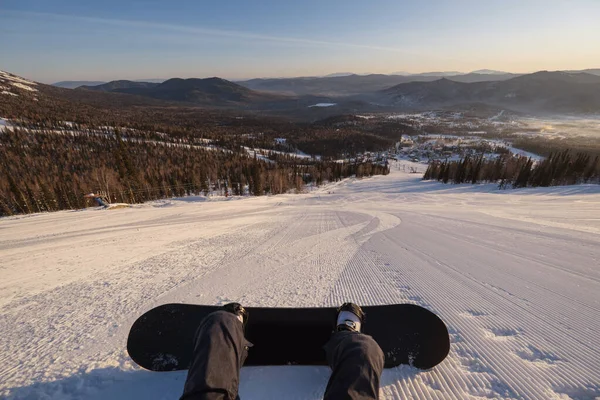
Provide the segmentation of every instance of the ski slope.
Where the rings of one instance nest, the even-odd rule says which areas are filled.
[[[600,188],[596,185],[499,191],[492,185],[460,186],[421,181],[418,175],[404,173],[396,164],[390,175],[335,183],[306,194],[198,202],[188,198],[158,201],[126,209],[73,211],[0,218],[0,399],[177,399],[182,390],[186,372],[154,373],[138,369],[124,351],[128,329],[138,315],[161,303],[176,302],[215,304],[237,301],[249,306],[335,306],[347,300],[366,305],[407,302],[429,307],[447,322],[451,335],[451,354],[439,367],[423,372],[406,366],[383,371],[381,399],[597,399],[600,395]],[[329,377],[328,367],[244,367],[240,389],[241,399],[320,399]]]

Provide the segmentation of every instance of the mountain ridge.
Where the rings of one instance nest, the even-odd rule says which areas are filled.
[[[133,81],[127,80],[118,80],[112,81],[102,84],[98,85],[82,85],[76,89],[81,89],[101,91],[109,92],[114,91],[126,90],[131,89],[148,88],[153,87],[159,85],[158,83],[144,82]]]
[[[471,73],[456,77],[423,77],[415,80],[404,76],[391,77],[397,84],[389,85],[390,76],[381,74],[357,75],[323,78],[282,79],[277,81],[277,85],[286,84],[291,95],[255,90],[221,78],[171,78],[162,83],[140,82],[121,80],[96,86],[66,89],[29,81],[12,74],[2,72],[0,78],[0,97],[6,105],[4,115],[11,115],[7,110],[28,107],[34,110],[45,104],[52,108],[53,99],[62,99],[94,107],[103,106],[112,109],[134,106],[197,106],[208,108],[246,109],[276,115],[312,118],[343,114],[389,112],[409,110],[459,107],[466,104],[476,104],[528,113],[597,114],[600,109],[600,75],[585,72],[539,71],[531,74],[512,76],[499,75],[500,79],[488,80],[489,76]],[[296,85],[302,85],[302,90],[320,87],[324,81],[329,83],[327,90],[338,91],[335,95],[325,95],[313,94],[299,95],[294,92]],[[343,95],[338,92],[348,86],[350,81],[356,94]],[[271,79],[258,79],[253,81],[260,86],[275,81]],[[310,107],[320,103],[331,103],[337,106],[325,108]],[[372,87],[381,87],[373,92]]]
[[[463,103],[478,102],[486,104],[533,111],[537,110],[549,112],[596,112],[600,107],[600,76],[584,73],[570,73],[559,71],[540,71],[535,73],[515,77],[504,81],[476,82],[470,83],[458,82],[445,78],[429,82],[414,82],[399,84],[380,92],[390,100],[392,105],[410,108],[457,105]]]
[[[225,105],[229,103],[247,103],[274,100],[281,96],[270,94],[265,94],[258,92],[224,79],[216,77],[209,78],[171,78],[161,83],[139,82],[122,80],[109,82],[103,85],[95,86],[83,86],[75,90],[86,90],[122,93],[147,97],[162,100],[183,102],[206,105]]]

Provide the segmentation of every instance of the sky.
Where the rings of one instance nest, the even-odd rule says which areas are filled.
[[[260,77],[317,76],[338,72],[373,73],[448,71],[467,72],[480,69],[490,69],[521,73],[548,70],[600,68],[600,0],[304,0],[300,1],[282,0],[139,0],[135,1],[119,0],[0,0],[0,69],[48,84],[63,80],[92,80],[181,78],[218,76],[228,79],[244,79]]]

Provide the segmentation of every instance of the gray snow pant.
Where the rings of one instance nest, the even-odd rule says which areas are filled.
[[[245,339],[242,325],[236,316],[226,311],[217,311],[207,316],[198,327],[193,357],[180,400],[232,400],[239,399],[238,392],[240,371],[252,344]],[[324,348],[332,373],[325,392],[324,400],[367,400],[378,399],[380,378],[384,365],[384,355],[378,344],[368,335],[346,331],[333,333]]]

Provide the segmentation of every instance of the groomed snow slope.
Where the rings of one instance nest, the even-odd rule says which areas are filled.
[[[404,174],[396,166],[389,176],[347,181],[306,194],[205,202],[168,200],[112,211],[94,209],[0,219],[0,397],[23,399],[177,399],[181,392],[186,372],[154,373],[138,369],[124,351],[128,329],[138,315],[163,302],[217,304],[235,300],[250,306],[335,306],[348,299],[363,304],[416,303],[435,311],[447,322],[452,337],[451,354],[441,365],[425,373],[406,366],[384,371],[381,390],[382,399],[596,399],[600,394],[600,189],[596,186],[497,191],[493,185],[456,186],[420,181],[417,175]],[[240,390],[243,399],[320,399],[330,373],[326,367],[288,367],[244,367]]]

